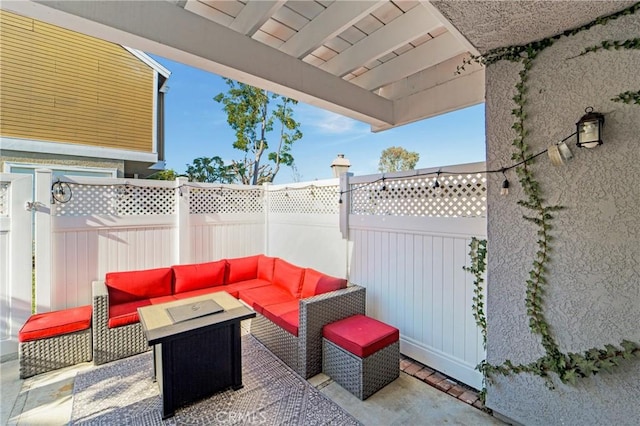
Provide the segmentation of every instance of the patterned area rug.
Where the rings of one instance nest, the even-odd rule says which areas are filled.
[[[161,402],[157,385],[153,380],[153,364],[151,352],[115,362],[78,375],[74,383],[71,425],[101,424],[106,425],[330,425],[360,425],[357,421],[341,408],[326,397],[279,360],[251,336],[242,337],[243,388],[237,391],[227,390],[187,407],[177,410],[174,417],[163,421],[161,417]]]

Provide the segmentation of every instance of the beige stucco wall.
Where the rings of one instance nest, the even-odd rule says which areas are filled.
[[[62,167],[67,167],[71,166],[76,167],[105,168],[110,169],[117,169],[117,177],[124,177],[124,160],[95,159],[86,157],[66,156],[60,155],[2,150],[0,153],[0,171],[4,171],[5,162],[12,163],[41,164],[48,166],[58,165]]]
[[[531,132],[527,142],[533,154],[571,134],[587,106],[605,114],[604,145],[594,149],[578,149],[573,138],[570,144],[575,156],[565,167],[553,167],[546,156],[540,157],[533,167],[545,199],[566,209],[555,214],[552,259],[548,267],[548,284],[544,298],[545,315],[562,352],[580,352],[607,344],[618,345],[624,339],[640,342],[640,136],[640,106],[611,102],[611,98],[624,91],[640,89],[640,50],[601,51],[572,59],[585,48],[606,40],[626,40],[640,35],[640,14],[635,14],[558,41],[538,56],[530,73],[526,127]],[[521,218],[526,212],[515,203],[523,197],[515,173],[510,173],[511,190],[507,198],[499,195],[501,175],[490,176],[488,203],[489,264],[488,269],[488,361],[495,364],[509,359],[515,363],[529,363],[544,354],[538,337],[530,333],[524,302],[527,278],[536,248],[536,227]],[[576,385],[565,385],[555,379],[556,390],[547,389],[544,379],[526,374],[498,379],[488,389],[487,406],[518,422],[529,425],[569,424],[574,425],[600,424],[635,425],[640,417],[640,362],[639,358],[626,362],[611,374],[604,373],[579,380]],[[503,61],[488,67],[486,103],[488,169],[498,168],[511,164],[513,132],[511,111],[515,106],[512,100],[521,65]]]

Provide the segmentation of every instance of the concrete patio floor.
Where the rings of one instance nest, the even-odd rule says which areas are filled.
[[[365,425],[491,425],[503,424],[501,421],[470,405],[402,371],[400,377],[365,401],[361,401],[322,373],[308,380],[311,384]],[[91,363],[84,363],[39,375],[23,380],[19,379],[19,361],[15,359],[0,363],[0,383],[1,401],[0,420],[2,425],[63,425],[68,423],[71,417],[73,384],[76,374],[96,367]],[[249,332],[243,325],[243,333]]]

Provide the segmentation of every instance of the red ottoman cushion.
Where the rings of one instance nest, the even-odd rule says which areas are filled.
[[[389,325],[364,315],[358,314],[324,326],[323,331],[323,337],[355,355],[364,358],[398,341],[399,337],[399,330]]]
[[[19,342],[25,342],[52,337],[84,330],[89,329],[91,325],[92,307],[88,305],[79,307],[68,309],[32,315],[27,321],[18,333],[18,338]]]

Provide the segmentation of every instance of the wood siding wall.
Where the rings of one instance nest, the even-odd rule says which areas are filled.
[[[147,152],[153,152],[153,121],[154,71],[121,46],[8,12],[0,10],[0,74],[0,136],[59,142]]]

